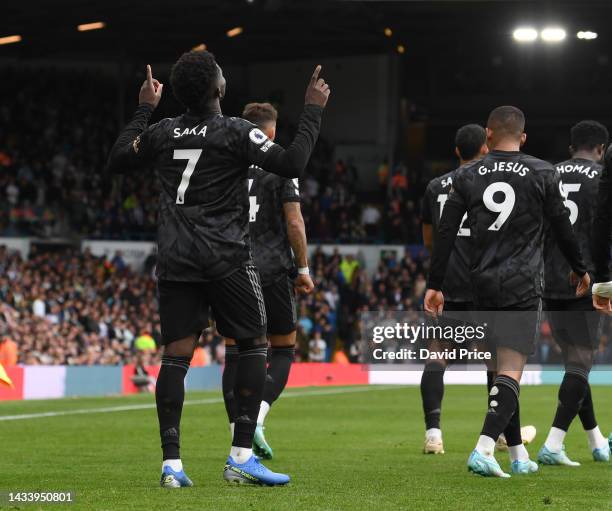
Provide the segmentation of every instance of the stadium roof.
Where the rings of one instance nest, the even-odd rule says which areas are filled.
[[[202,44],[221,57],[231,58],[236,62],[259,60],[394,52],[403,44],[406,54],[425,56],[432,51],[443,51],[451,45],[463,44],[468,48],[510,40],[513,28],[519,23],[530,23],[539,26],[552,22],[565,25],[572,36],[578,30],[594,30],[602,34],[612,13],[612,3],[606,0],[494,1],[441,1],[257,0],[53,0],[3,1],[3,14],[0,20],[0,37],[22,35],[21,43],[0,46],[0,58],[87,59],[113,60],[125,56],[137,60],[172,60],[183,51]],[[103,29],[79,32],[76,25],[101,21],[106,24]],[[244,32],[228,38],[227,31],[240,26]],[[601,38],[586,44],[605,45]],[[391,29],[390,37],[384,34],[385,27]]]

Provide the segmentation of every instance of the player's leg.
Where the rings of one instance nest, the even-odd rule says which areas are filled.
[[[606,462],[610,460],[610,452],[612,448],[612,436],[607,440],[601,432],[596,419],[594,409],[590,385],[587,384],[587,391],[582,403],[582,405],[578,413],[584,430],[586,432],[589,446],[592,452],[595,461],[602,461]]]
[[[287,383],[295,354],[296,328],[297,321],[295,299],[295,294],[292,281],[288,277],[284,276],[272,284],[263,288],[263,293],[267,319],[267,331],[270,344],[266,382],[263,397],[259,411],[253,445],[256,455],[270,460],[273,456],[273,451],[266,440],[264,432],[264,423],[272,405],[282,393]]]
[[[537,472],[537,464],[531,461],[521,437],[519,399],[520,391],[520,380],[528,354],[533,351],[539,324],[539,303],[525,304],[527,310],[497,311],[490,323],[494,329],[496,345],[497,373],[489,394],[488,410],[478,442],[468,461],[468,470],[484,476],[510,477],[501,470],[493,455],[496,441],[501,433],[505,433],[511,460],[512,472],[518,474]]]
[[[266,320],[265,308],[257,270],[250,264],[221,280],[209,284],[208,294],[219,333],[226,338],[235,339],[238,347],[238,360],[234,388],[235,410],[236,418],[231,448],[224,470],[224,478],[230,482],[270,485],[279,485],[289,483],[289,477],[283,474],[277,474],[265,468],[253,454],[252,445],[266,377],[267,340],[265,336]]]
[[[230,432],[233,439],[235,422],[237,415],[237,408],[234,390],[238,366],[239,356],[238,347],[235,340],[230,338],[225,338],[225,360],[222,378],[222,390],[226,412],[228,417]]]
[[[208,321],[208,308],[205,302],[202,286],[198,283],[160,281],[158,282],[162,339],[165,346],[160,371],[157,379],[155,393],[163,459],[160,485],[167,488],[176,488],[193,485],[183,470],[180,452],[180,424],[185,392],[184,382],[198,338]]]
[[[564,439],[571,424],[582,408],[590,393],[588,379],[593,359],[592,338],[596,337],[596,332],[590,332],[590,312],[581,308],[592,308],[589,297],[588,302],[584,300],[561,301],[549,301],[548,305],[550,321],[554,338],[561,347],[565,365],[565,373],[558,392],[558,403],[552,426],[544,444],[538,455],[538,459],[542,464],[556,465],[579,466],[579,463],[571,461],[565,452]],[[609,461],[609,449],[606,441],[596,425],[589,430],[589,438],[593,440],[591,448],[594,458],[598,461]]]
[[[421,380],[420,388],[426,429],[423,453],[428,454],[444,454],[441,425],[440,423],[442,403],[444,392],[444,375],[447,365],[444,359],[428,361],[425,365]],[[448,343],[444,343],[438,340],[430,340],[428,347],[429,352],[441,353],[452,347]]]

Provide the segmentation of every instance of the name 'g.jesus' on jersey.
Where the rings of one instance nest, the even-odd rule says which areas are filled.
[[[316,142],[321,122],[322,107],[314,105],[305,105],[294,140],[286,150],[269,140],[259,128],[244,119],[229,117],[213,112],[197,114],[188,112],[178,117],[166,119],[146,128],[153,109],[149,104],[142,104],[138,108],[132,120],[124,129],[111,151],[108,164],[109,171],[121,172],[136,167],[143,167],[156,172],[160,183],[157,274],[160,279],[175,281],[203,282],[224,279],[251,259],[248,232],[248,169],[251,164],[262,166],[271,172],[288,177],[298,177],[305,167]]]
[[[570,215],[570,219],[580,243],[585,262],[589,271],[593,271],[593,267],[590,246],[590,239],[600,180],[602,173],[602,166],[595,162],[580,158],[573,158],[555,165],[561,180],[560,188]],[[553,233],[548,229],[546,234],[545,255],[545,287],[544,294],[545,298],[566,300],[575,299],[575,288],[569,281],[568,276],[571,270],[559,248]]]
[[[300,202],[298,178],[288,179],[267,172],[256,166],[250,166],[249,171],[248,187],[250,204],[249,213],[249,232],[253,259],[259,271],[263,288],[273,283],[282,276],[287,274],[294,266],[293,258],[287,232],[287,226],[284,214],[283,205],[290,202]]]
[[[458,171],[453,178],[453,188],[446,203],[436,242],[429,281],[429,288],[440,290],[456,233],[465,212],[468,211],[468,225],[471,231],[473,252],[471,271],[475,301],[478,306],[501,308],[517,305],[543,294],[543,238],[545,219],[549,221],[561,249],[575,271],[581,277],[586,271],[578,243],[573,233],[568,212],[559,188],[559,175],[549,163],[519,152],[493,150],[483,159]]]

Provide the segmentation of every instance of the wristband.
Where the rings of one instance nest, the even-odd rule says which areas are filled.
[[[309,267],[305,266],[307,267],[302,267],[297,269],[298,273],[298,274],[303,275],[310,275]]]

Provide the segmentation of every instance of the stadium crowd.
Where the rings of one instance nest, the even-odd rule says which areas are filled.
[[[113,239],[150,240],[155,238],[156,228],[157,194],[156,181],[145,171],[113,178],[105,174],[104,167],[110,146],[117,132],[119,113],[115,96],[99,89],[86,71],[44,70],[13,70],[3,69],[3,92],[13,100],[0,106],[0,236],[64,237],[78,235],[94,239]],[[378,174],[381,190],[370,193],[362,191],[355,166],[351,161],[335,160],[333,148],[326,140],[320,139],[302,184],[304,200],[303,208],[311,239],[320,242],[417,242],[420,238],[418,199],[424,188],[419,172],[410,171],[402,164],[396,165],[391,173],[387,161],[381,164]],[[281,119],[279,141],[283,142],[295,127]],[[40,98],[35,104],[32,97]]]
[[[88,251],[37,252],[34,245],[27,259],[3,246],[0,250],[0,363],[92,365],[137,362],[145,365],[159,361],[160,326],[157,311],[156,285],[150,260],[142,272],[132,271],[119,252],[113,258],[97,257]],[[361,360],[359,346],[360,313],[369,310],[421,310],[428,261],[424,252],[399,258],[394,252],[383,254],[375,271],[367,271],[357,254],[324,253],[319,247],[310,258],[317,285],[315,293],[298,299],[298,325],[296,359],[300,361],[322,361],[357,362]],[[212,327],[203,333],[193,364],[224,363],[224,346],[218,333]],[[549,325],[544,321],[539,349],[533,361],[556,363],[562,359],[559,350],[552,340]],[[612,339],[602,335],[596,363],[612,363]]]

